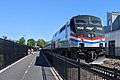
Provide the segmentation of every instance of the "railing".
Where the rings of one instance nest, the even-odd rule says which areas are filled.
[[[80,62],[79,58],[78,61],[73,60],[66,57],[64,57],[54,53],[46,51],[43,50],[43,52],[47,58],[51,63],[53,66],[58,72],[63,79],[64,80],[120,80],[120,71],[114,68],[112,68],[114,69],[105,67],[98,65],[92,65],[80,63]]]
[[[2,69],[7,66],[18,60],[23,57],[27,55],[28,49],[29,47],[28,46],[16,43],[16,42],[3,39],[0,39],[0,69]]]

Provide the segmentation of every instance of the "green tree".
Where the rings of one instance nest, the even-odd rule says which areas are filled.
[[[24,37],[21,37],[19,40],[20,45],[21,44],[25,44],[25,40]]]
[[[45,40],[41,39],[38,39],[37,44],[43,47],[46,43]]]
[[[27,41],[27,45],[33,47],[35,46],[36,41],[35,40],[31,38],[32,39],[28,39]]]

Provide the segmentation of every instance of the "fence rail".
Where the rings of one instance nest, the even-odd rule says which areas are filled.
[[[104,66],[96,65],[92,65],[81,63],[80,63],[78,58],[78,61],[73,60],[66,57],[61,56],[57,54],[47,51],[43,50],[43,52],[47,58],[51,63],[53,66],[58,72],[64,80],[120,80],[120,71],[114,68],[102,67]]]

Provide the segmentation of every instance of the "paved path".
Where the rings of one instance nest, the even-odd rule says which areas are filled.
[[[55,75],[54,76],[52,71],[51,73],[51,69],[50,66],[48,66],[47,62],[45,60],[43,55],[41,54],[38,53],[40,52],[34,52],[34,53],[33,55],[29,55],[25,58],[11,67],[1,73],[0,74],[0,80],[56,80]]]

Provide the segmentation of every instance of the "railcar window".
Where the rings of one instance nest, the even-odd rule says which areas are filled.
[[[88,23],[84,20],[76,20],[76,24],[86,24]]]
[[[55,37],[57,34],[58,33],[55,33]]]
[[[70,24],[70,29],[75,33],[76,33],[75,24],[75,20],[73,19],[71,19]]]
[[[69,25],[71,24],[67,25],[67,27],[71,26]]]
[[[99,20],[91,20],[91,24],[100,25],[101,25],[101,21]]]
[[[65,29],[65,25],[60,29],[60,33]]]

